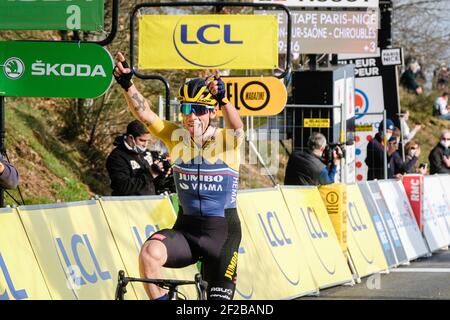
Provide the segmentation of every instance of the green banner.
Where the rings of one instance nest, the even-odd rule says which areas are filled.
[[[110,87],[112,80],[113,60],[108,51],[97,44],[86,43],[51,42],[1,41],[0,46],[0,96],[46,97],[87,98],[99,97]]]
[[[104,0],[4,0],[0,0],[0,29],[9,30],[78,30],[103,31],[104,27]]]

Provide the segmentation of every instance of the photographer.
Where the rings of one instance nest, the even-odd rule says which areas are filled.
[[[327,165],[323,162],[323,156],[326,149],[327,143],[325,136],[320,133],[313,133],[308,140],[308,150],[303,152],[295,152],[291,154],[287,164],[284,185],[321,185],[334,183],[337,165],[342,155],[341,149],[337,146],[331,151],[332,157],[331,164]]]
[[[112,195],[117,196],[144,195],[156,195],[154,180],[161,181],[164,177],[163,163],[159,166],[152,156],[151,152],[146,149],[151,136],[146,127],[139,120],[134,120],[128,124],[126,133],[117,137],[113,143],[116,147],[107,158],[106,167],[111,181]],[[163,178],[158,177],[163,176]]]

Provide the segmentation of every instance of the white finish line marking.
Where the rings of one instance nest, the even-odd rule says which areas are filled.
[[[422,273],[450,273],[450,268],[407,268],[403,269],[393,269],[389,271],[394,272],[403,272],[407,273],[411,272]]]

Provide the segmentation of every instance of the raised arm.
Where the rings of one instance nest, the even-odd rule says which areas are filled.
[[[241,130],[244,126],[240,116],[237,110],[226,97],[226,90],[224,82],[220,78],[218,71],[216,71],[213,77],[209,78],[206,82],[212,95],[214,96],[221,106],[222,113],[225,121],[226,128],[236,130]]]
[[[148,125],[152,124],[158,116],[152,111],[148,102],[136,88],[131,80],[133,74],[121,52],[118,52],[116,56],[117,59],[115,68],[114,69],[114,76],[118,82],[124,90],[124,95],[126,99],[128,106],[130,110],[136,118],[145,124]]]

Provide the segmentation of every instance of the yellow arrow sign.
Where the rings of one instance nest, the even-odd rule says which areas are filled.
[[[284,109],[287,99],[287,93],[286,88],[280,79],[270,76],[268,77],[222,77],[227,89],[227,96],[230,101],[238,110],[241,116],[270,116],[278,114]],[[220,110],[218,115],[221,115]]]

